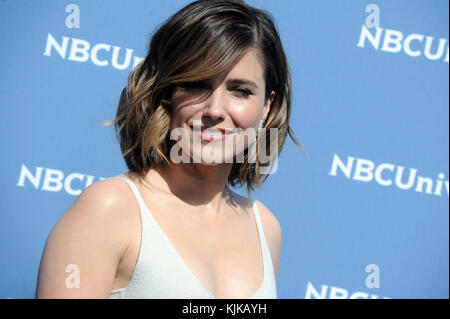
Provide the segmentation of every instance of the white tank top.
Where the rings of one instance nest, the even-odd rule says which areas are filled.
[[[146,205],[134,182],[128,178],[122,177],[113,177],[127,181],[139,204],[141,219],[141,244],[138,259],[130,281],[126,287],[111,291],[109,298],[114,299],[130,298],[137,299],[141,298],[150,299],[215,299],[216,297],[198,278],[187,266],[156,221]],[[260,246],[262,250],[263,262],[263,281],[258,290],[249,299],[277,299],[275,273],[269,248],[266,241],[258,208],[255,200],[253,200],[253,210],[258,230]]]

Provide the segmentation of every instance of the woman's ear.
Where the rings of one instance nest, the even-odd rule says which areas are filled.
[[[263,121],[265,121],[269,112],[270,112],[271,104],[273,102],[275,95],[275,91],[272,91],[270,96],[269,97],[266,101],[264,105],[263,112]]]

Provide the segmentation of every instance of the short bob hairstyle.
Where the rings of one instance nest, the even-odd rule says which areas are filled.
[[[115,123],[115,130],[128,169],[142,178],[149,169],[161,164],[170,165],[168,158],[171,144],[169,126],[171,119],[171,95],[177,83],[203,81],[214,77],[227,70],[246,48],[257,48],[264,67],[265,86],[265,101],[269,98],[272,90],[276,93],[269,112],[263,127],[268,142],[270,128],[278,128],[278,154],[281,153],[287,133],[300,149],[302,148],[289,125],[292,97],[290,71],[287,59],[278,33],[270,14],[265,11],[251,7],[241,0],[198,0],[187,5],[163,23],[152,36],[147,56],[131,72],[121,95],[115,119],[106,123],[110,125]],[[233,162],[231,171],[227,181],[229,185],[234,186],[239,182],[241,189],[245,186],[248,195],[254,186],[261,187],[269,174],[260,174],[258,159],[250,164],[246,148],[243,163]]]

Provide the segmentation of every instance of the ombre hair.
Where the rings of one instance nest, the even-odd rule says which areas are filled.
[[[291,110],[292,94],[289,64],[278,33],[270,14],[265,11],[248,6],[243,0],[199,0],[189,4],[165,21],[152,36],[147,55],[131,72],[121,95],[115,119],[106,123],[107,126],[113,124],[120,143],[122,155],[130,172],[137,173],[139,177],[143,177],[149,169],[161,165],[171,165],[168,159],[171,144],[169,128],[171,117],[171,99],[173,91],[178,83],[201,81],[212,78],[227,70],[240,55],[248,48],[256,48],[264,67],[265,89],[265,102],[270,97],[271,91],[276,92],[263,127],[266,137],[266,141],[270,140],[269,129],[276,128],[278,132],[278,154],[280,154],[288,133],[298,148],[303,149],[289,125]],[[248,195],[254,186],[261,187],[269,175],[260,173],[261,163],[257,160],[251,164],[246,153],[242,164],[234,161],[227,181],[229,185],[234,186],[239,183],[241,188],[245,187]]]

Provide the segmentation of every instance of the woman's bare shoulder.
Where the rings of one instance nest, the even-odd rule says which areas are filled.
[[[108,214],[112,218],[111,214],[119,214],[124,213],[129,198],[127,190],[129,190],[129,186],[123,181],[113,177],[123,176],[123,174],[106,179],[101,180],[89,185],[76,199],[71,206],[83,206],[87,208],[89,207],[88,211],[94,211],[93,207],[97,208],[96,212],[99,214]]]
[[[107,297],[111,288],[119,263],[130,242],[131,226],[132,219],[127,215],[131,215],[126,208],[129,204],[125,190],[126,184],[118,179],[108,179],[96,182],[90,185],[81,193],[64,213],[53,228],[46,242],[40,266],[37,291],[36,295],[38,298]],[[75,265],[79,269],[83,284],[81,289],[67,289],[64,283],[67,275],[64,271],[68,265]]]
[[[86,224],[97,225],[103,225],[105,229],[111,230],[104,234],[115,238],[114,241],[121,240],[121,246],[126,249],[127,243],[126,235],[129,233],[127,229],[128,225],[131,227],[130,218],[133,214],[133,195],[127,183],[117,178],[110,178],[98,181],[88,186],[75,200],[62,217],[73,220],[82,221]]]
[[[94,233],[90,233],[90,236],[101,236],[103,240],[113,243],[116,248],[115,253],[119,258],[125,252],[133,239],[131,235],[139,218],[139,214],[135,214],[139,209],[136,201],[129,186],[126,182],[117,178],[110,178],[98,181],[88,186],[76,199],[63,215],[61,220],[72,221],[69,223],[64,223],[65,227],[71,227],[71,225],[80,224],[84,225],[85,229],[91,228],[99,229]]]
[[[256,202],[263,224],[264,229],[269,232],[281,235],[281,227],[279,222],[275,215],[261,202],[255,199],[248,198],[241,195],[231,190],[233,201],[239,205],[243,208],[248,208],[252,209],[253,202]]]
[[[279,222],[274,213],[272,213],[266,205],[265,205],[261,202],[257,200],[255,200],[256,203],[262,220],[264,225],[267,226],[268,231],[273,234],[276,235],[281,236],[281,226]]]
[[[245,197],[235,192],[231,191],[232,195],[234,199],[233,201],[245,209],[245,208],[252,209],[253,202],[256,202],[257,207],[260,214],[263,229],[267,239],[270,243],[274,250],[279,250],[281,246],[282,234],[281,226],[278,220],[274,214],[260,201]]]

